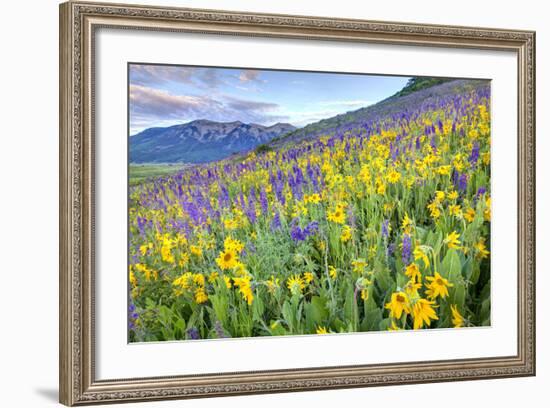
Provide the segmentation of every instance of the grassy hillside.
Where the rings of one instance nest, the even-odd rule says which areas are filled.
[[[451,94],[465,93],[487,85],[487,81],[477,80],[457,80],[424,78],[412,79],[400,92],[376,104],[342,114],[310,124],[273,140],[270,144],[272,148],[277,148],[289,142],[296,142],[315,139],[321,135],[330,135],[345,132],[352,129],[361,128],[379,118],[383,116],[389,117],[398,116],[412,110],[434,102],[442,97]]]
[[[135,164],[130,164],[129,169],[129,186],[135,186],[143,183],[149,179],[154,179],[163,176],[174,174],[183,169],[185,166],[178,164]]]

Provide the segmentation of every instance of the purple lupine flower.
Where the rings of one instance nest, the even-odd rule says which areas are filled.
[[[391,257],[393,254],[395,250],[395,245],[394,243],[390,243],[387,248],[387,257]]]
[[[248,205],[245,208],[245,213],[249,220],[251,224],[255,224],[257,216],[256,215],[255,197],[255,193],[253,189],[251,189],[249,193],[248,201]]]
[[[292,239],[296,242],[305,241],[306,237],[303,230],[294,222],[297,219],[294,219],[292,223],[290,234]]]
[[[256,214],[256,210],[255,205],[253,201],[250,201],[248,205],[245,209],[245,213],[251,224],[255,224],[257,218]]]
[[[136,327],[135,324],[138,318],[139,318],[139,314],[137,313],[135,305],[132,303],[131,302],[128,308],[129,328],[129,329],[133,329]]]
[[[389,219],[387,219],[383,221],[381,228],[381,233],[384,238],[388,238],[389,234]]]
[[[477,192],[476,194],[476,198],[480,197],[481,196],[486,193],[487,190],[486,189],[484,186],[480,186],[482,187],[479,187]]]
[[[147,223],[147,219],[143,217],[138,216],[137,218],[138,228],[141,235],[145,234],[144,233],[144,230]]]
[[[275,181],[274,184],[274,188],[276,197],[281,204],[284,205],[286,201],[285,197],[283,193],[284,186],[283,182],[279,181]]]
[[[399,149],[391,144],[390,143],[391,158],[392,162],[395,162],[397,160],[398,152],[399,154]]]
[[[188,337],[189,336],[191,340],[196,340],[200,339],[200,335],[198,330],[194,327],[193,327],[187,330]]]
[[[267,213],[268,209],[268,201],[266,193],[264,188],[263,187],[260,191],[260,203],[262,210],[263,213]]]
[[[319,225],[320,224],[316,221],[312,221],[304,228],[304,232],[306,236],[306,237],[311,236],[317,233]]]
[[[405,265],[408,265],[410,261],[411,255],[411,246],[412,244],[410,236],[408,234],[404,234],[403,236],[402,243],[402,260]]]
[[[462,192],[466,192],[467,188],[468,181],[468,177],[466,173],[462,173],[458,178],[458,190]]]
[[[239,194],[239,203],[243,211],[246,211],[246,205],[243,192],[242,193],[242,189]]]
[[[474,142],[471,153],[469,159],[470,164],[473,166],[475,166],[476,165],[479,158],[480,150],[480,146],[478,142]]]
[[[443,131],[443,124],[441,120],[442,119],[438,119],[438,123],[437,123],[440,133],[444,132]]]
[[[229,193],[226,186],[221,184],[219,198],[220,207],[223,208],[228,208],[230,205],[230,200]]]
[[[290,233],[292,238],[295,242],[299,242],[305,240],[310,236],[314,235],[318,230],[319,225],[317,221],[313,221],[308,224],[305,228],[301,229],[299,225],[298,226],[299,220],[298,218],[294,218],[291,223],[291,229]]]
[[[281,228],[281,224],[280,215],[278,211],[276,211],[273,218],[271,225],[271,229],[274,231]]]

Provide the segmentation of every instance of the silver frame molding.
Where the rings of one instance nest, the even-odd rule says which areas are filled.
[[[296,16],[243,13],[239,12],[78,2],[60,4],[60,282],[60,402],[69,406],[96,403],[123,402],[326,389],[526,376],[535,375],[535,40],[535,32],[526,31]],[[518,65],[518,174],[518,265],[518,347],[516,355],[486,358],[404,363],[331,367],[238,373],[102,380],[95,380],[94,314],[94,32],[101,27],[179,32],[194,32],[232,35],[329,40],[512,51],[516,53]]]

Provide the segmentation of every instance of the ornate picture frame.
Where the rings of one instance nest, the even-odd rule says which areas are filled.
[[[327,389],[527,376],[535,374],[535,32],[525,31],[342,19],[129,5],[71,2],[60,4],[60,281],[60,402],[69,406],[96,403],[123,402]],[[95,210],[95,124],[94,59],[96,30],[106,28],[148,31],[206,33],[248,37],[313,40],[390,45],[440,47],[450,49],[469,49],[513,52],[517,57],[517,157],[518,219],[517,240],[517,354],[478,358],[361,365],[348,365],[310,368],[172,376],[105,379],[96,379],[95,312]]]

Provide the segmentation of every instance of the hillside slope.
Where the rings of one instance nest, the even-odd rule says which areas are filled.
[[[424,104],[435,104],[439,98],[455,93],[457,94],[489,85],[487,80],[451,80],[449,81],[419,90],[414,90],[404,95],[400,92],[376,104],[316,122],[272,140],[269,146],[275,149],[286,143],[313,139],[321,135],[331,134],[337,132],[344,132],[359,127],[363,127],[376,119],[383,117],[402,116],[417,109]]]

